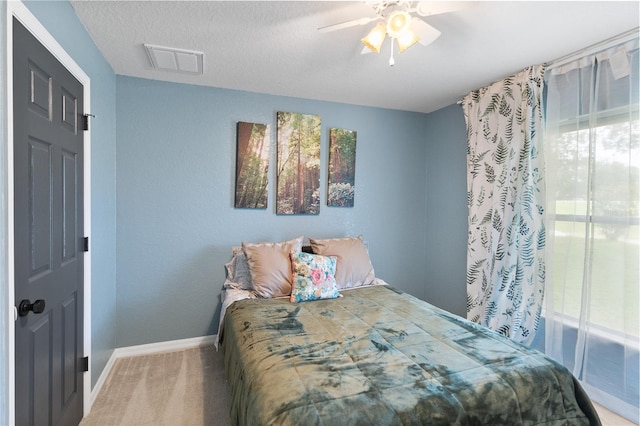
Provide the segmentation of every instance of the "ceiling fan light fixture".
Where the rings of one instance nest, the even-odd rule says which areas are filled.
[[[411,21],[411,15],[407,12],[402,10],[399,10],[392,12],[388,19],[386,27],[388,35],[393,38],[397,38],[407,31],[410,31]]]
[[[402,52],[413,45],[421,39],[412,31],[405,31],[404,33],[396,38],[399,48],[399,52]]]
[[[371,30],[365,38],[361,39],[362,43],[368,48],[376,53],[380,53],[380,50],[385,38],[386,32],[384,23],[380,23]]]
[[[391,38],[391,50],[390,65],[393,66],[394,62],[393,53],[395,41],[397,41],[400,53],[417,43],[426,46],[432,43],[441,35],[440,31],[413,14],[421,16],[429,16],[456,11],[466,7],[463,2],[452,1],[448,0],[439,2],[418,2],[416,7],[413,2],[405,1],[371,2],[376,15],[372,17],[365,17],[323,27],[318,28],[319,31],[326,32],[365,24],[378,20],[378,24],[361,40],[364,46],[360,54],[373,52],[380,53],[382,45],[387,35]]]

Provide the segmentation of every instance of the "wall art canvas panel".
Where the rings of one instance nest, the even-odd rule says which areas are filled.
[[[270,143],[270,137],[269,126],[265,124],[238,122],[237,127],[236,183],[235,192],[235,208],[266,209],[268,196],[268,174]]]
[[[356,143],[357,135],[356,131],[332,128],[329,137],[329,162],[328,179],[327,202],[327,206],[348,207],[354,207]]]
[[[320,146],[321,124],[320,116],[306,114],[283,112],[277,112],[277,181],[276,214],[319,214],[320,204],[319,200],[320,172]]]

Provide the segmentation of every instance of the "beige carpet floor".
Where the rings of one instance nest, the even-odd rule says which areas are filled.
[[[81,421],[80,426],[177,426],[230,425],[229,417],[230,397],[226,384],[222,352],[217,352],[211,344],[200,348],[186,349],[180,351],[117,359],[88,416]]]
[[[81,421],[80,426],[227,426],[231,424],[229,417],[230,397],[225,378],[223,356],[212,345],[172,352],[126,358],[117,360],[93,406],[90,414]],[[604,426],[625,426],[634,424],[595,404]]]

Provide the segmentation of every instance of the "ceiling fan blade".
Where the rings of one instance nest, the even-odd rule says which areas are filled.
[[[424,46],[431,44],[434,41],[441,35],[441,32],[417,17],[413,17],[412,20],[411,28],[415,34],[419,37],[418,43]]]
[[[329,32],[343,29],[351,27],[358,25],[365,25],[381,18],[377,17],[378,16],[371,18],[366,17],[340,23],[318,28],[318,31],[323,32]]]
[[[447,13],[454,12],[460,10],[465,9],[470,6],[469,2],[443,1],[430,2],[428,1],[419,1],[416,6],[414,10],[421,16],[430,16]]]

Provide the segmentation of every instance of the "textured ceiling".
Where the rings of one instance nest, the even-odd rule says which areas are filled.
[[[545,63],[637,27],[640,14],[638,1],[623,1],[463,2],[463,9],[422,19],[442,32],[442,36],[429,46],[416,45],[395,56],[395,67],[388,66],[390,46],[388,39],[382,47],[382,53],[361,55],[361,39],[375,23],[324,33],[317,28],[375,14],[371,5],[362,2],[266,1],[86,1],[71,0],[71,4],[116,74],[122,75],[271,94],[419,112],[431,112],[455,102],[472,90],[482,87],[531,65]],[[205,74],[194,76],[152,69],[143,47],[144,43],[204,52]]]

